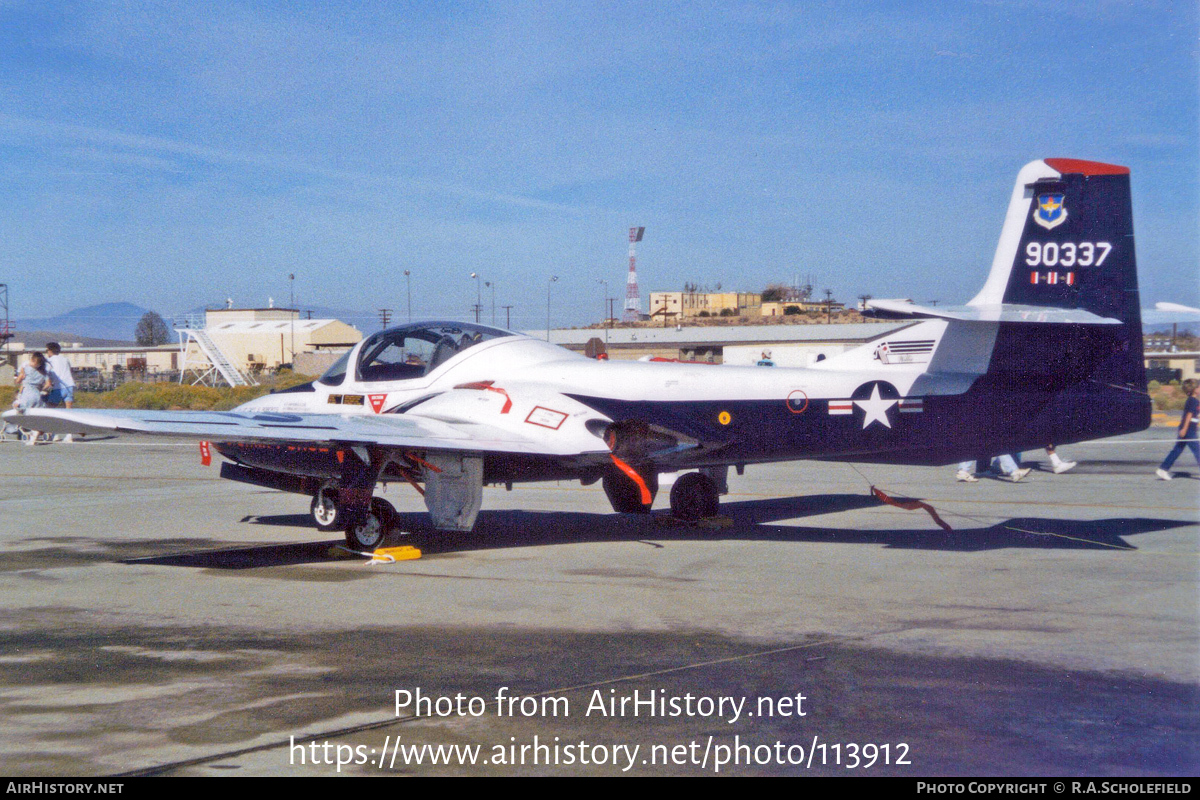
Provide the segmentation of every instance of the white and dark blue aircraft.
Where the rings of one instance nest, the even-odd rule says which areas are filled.
[[[423,494],[434,529],[470,531],[480,510],[483,485],[570,479],[601,484],[616,512],[637,513],[650,510],[661,473],[685,471],[670,491],[672,513],[690,519],[716,514],[729,466],[808,459],[918,465],[938,465],[1138,431],[1149,426],[1151,409],[1145,382],[1128,168],[1094,162],[1052,158],[1029,163],[1019,172],[990,273],[982,290],[963,307],[923,307],[904,301],[871,301],[877,314],[912,319],[913,324],[803,369],[593,360],[531,337],[478,325],[437,321],[393,328],[365,338],[315,382],[253,400],[228,413],[35,409],[3,415],[13,423],[46,432],[145,434],[211,441],[223,457],[222,477],[311,496],[311,514],[320,530],[345,530],[351,547],[372,549],[386,536],[395,511],[373,492],[380,482],[407,481]]]

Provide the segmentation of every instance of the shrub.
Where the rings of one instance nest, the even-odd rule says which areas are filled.
[[[1161,411],[1175,411],[1182,410],[1186,401],[1186,397],[1180,388],[1172,384],[1149,387],[1149,392],[1155,409]]]
[[[286,372],[268,379],[264,384],[256,386],[222,387],[195,386],[172,383],[152,383],[128,382],[111,391],[99,393],[78,392],[76,396],[76,406],[86,408],[109,408],[155,410],[205,410],[222,411],[231,409],[257,397],[265,395],[273,389],[283,389],[311,381],[312,377]]]

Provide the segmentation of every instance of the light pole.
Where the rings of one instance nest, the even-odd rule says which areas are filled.
[[[407,298],[407,310],[408,322],[412,323],[411,302],[411,272],[407,269],[403,271],[406,278]]]
[[[492,313],[492,323],[494,327],[496,324],[496,313],[495,290],[494,282],[488,281],[483,284],[491,289]]]
[[[476,272],[472,272],[470,277],[476,280],[477,284],[477,302],[475,306],[475,322],[480,323],[481,303],[481,280],[479,276]]]
[[[550,277],[548,281],[547,294],[547,316],[546,337],[546,341],[550,342],[551,312],[551,287],[553,283],[558,281],[558,276],[555,275]]]

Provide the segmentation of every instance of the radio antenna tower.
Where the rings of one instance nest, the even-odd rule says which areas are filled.
[[[642,240],[645,227],[630,227],[629,232],[629,271],[627,281],[627,294],[623,319],[627,322],[635,322],[640,319],[641,313],[640,295],[637,278],[635,244]]]

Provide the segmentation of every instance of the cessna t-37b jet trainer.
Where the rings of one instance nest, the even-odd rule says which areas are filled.
[[[616,512],[648,512],[656,494],[659,473],[686,471],[673,485],[671,512],[692,519],[717,513],[729,466],[807,459],[932,466],[1138,431],[1149,425],[1128,168],[1094,162],[1050,158],[1030,163],[1019,172],[990,273],[981,291],[963,307],[923,307],[904,301],[871,301],[876,314],[912,319],[912,324],[804,369],[594,360],[528,336],[478,325],[435,321],[392,328],[365,338],[315,382],[253,400],[228,413],[34,409],[3,414],[8,421],[43,432],[140,434],[208,440],[225,459],[220,474],[226,478],[311,496],[311,516],[321,530],[345,530],[351,547],[372,549],[385,537],[395,511],[373,492],[380,482],[406,481],[423,493],[434,529],[465,532],[475,525],[484,485],[571,479],[601,484]]]

